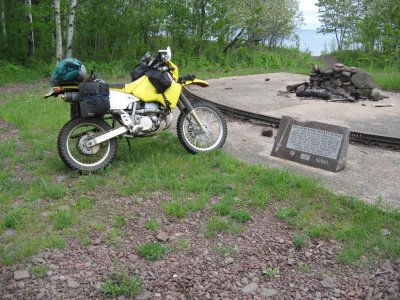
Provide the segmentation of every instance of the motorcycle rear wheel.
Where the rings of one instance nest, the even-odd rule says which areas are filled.
[[[116,138],[111,139],[92,147],[87,147],[85,142],[90,139],[98,135],[111,129],[110,125],[102,119],[88,119],[78,118],[71,120],[64,125],[59,134],[57,143],[59,156],[65,164],[65,165],[74,170],[84,173],[93,172],[104,168],[108,166],[115,156],[117,148],[117,143]]]
[[[207,132],[202,132],[200,128],[190,113],[183,111],[179,116],[177,122],[177,134],[180,141],[187,151],[194,154],[197,153],[209,152],[214,150],[223,146],[227,136],[227,126],[226,121],[222,113],[213,105],[207,102],[198,102],[193,105],[194,110]]]

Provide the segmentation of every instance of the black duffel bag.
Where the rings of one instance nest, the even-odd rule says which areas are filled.
[[[110,107],[109,93],[109,88],[107,84],[102,82],[84,82],[79,85],[79,101],[81,117],[85,118],[98,117],[102,117],[109,111]]]

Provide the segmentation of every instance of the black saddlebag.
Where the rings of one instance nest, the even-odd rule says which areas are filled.
[[[151,69],[146,72],[145,75],[148,76],[148,77],[150,81],[157,90],[159,93],[163,93],[171,86],[172,82],[172,81],[167,74],[157,69]]]
[[[85,118],[98,117],[102,117],[109,111],[110,107],[109,93],[109,88],[107,84],[102,82],[84,82],[79,85],[79,97],[80,113],[81,117]]]

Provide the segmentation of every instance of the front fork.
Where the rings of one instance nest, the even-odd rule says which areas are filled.
[[[182,113],[184,110],[188,111],[188,114],[192,116],[196,123],[200,128],[203,133],[206,133],[207,130],[206,129],[197,115],[197,114],[194,109],[194,108],[187,97],[182,93],[181,93],[180,97],[180,101],[178,102],[178,106]]]

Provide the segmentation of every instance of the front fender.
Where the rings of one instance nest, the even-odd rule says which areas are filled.
[[[195,79],[191,80],[187,80],[180,84],[184,87],[184,86],[193,85],[197,85],[203,87],[207,87],[210,85],[207,82],[199,79]]]

